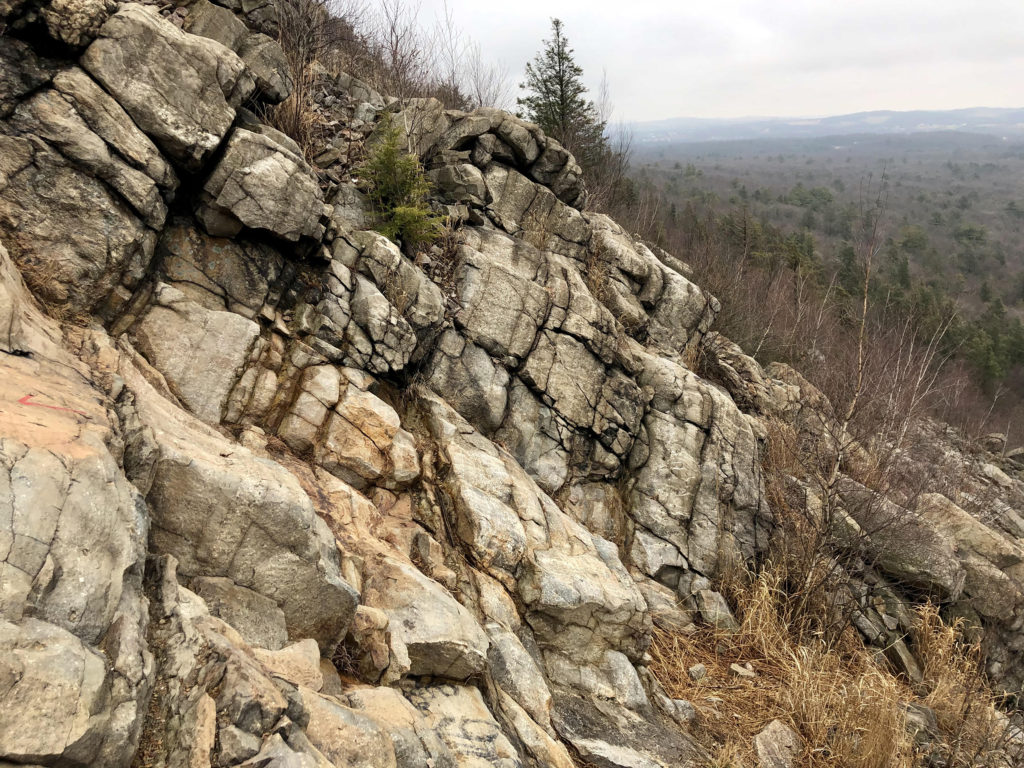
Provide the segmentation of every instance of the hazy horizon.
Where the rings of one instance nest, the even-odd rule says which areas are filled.
[[[635,0],[629,4],[575,0],[554,3],[525,0],[509,5],[446,0],[456,24],[481,45],[485,58],[505,64],[515,84],[521,81],[523,69],[548,35],[551,16],[560,17],[593,96],[606,71],[615,121],[642,122],[683,117],[717,119],[763,117],[812,118],[872,111],[948,110],[977,107],[1016,108],[1023,102],[1018,73],[1024,69],[1024,4],[995,0],[978,0],[968,8],[953,0],[867,0],[853,5],[813,0],[721,0],[713,5],[670,4],[653,0]],[[445,0],[422,0],[420,20],[428,23],[443,10]]]

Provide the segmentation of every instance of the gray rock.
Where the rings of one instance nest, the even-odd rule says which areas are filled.
[[[41,15],[52,38],[75,48],[80,48],[86,45],[96,37],[102,25],[117,8],[117,4],[111,0],[51,0],[41,8]]]
[[[0,223],[0,234],[33,291],[41,298],[73,315],[99,310],[123,282],[132,285],[143,276],[153,254],[155,236],[118,194],[101,181],[79,170],[42,141],[0,136]],[[61,195],[54,197],[46,191],[60,189]]]
[[[551,695],[543,674],[537,664],[517,637],[512,632],[492,622],[485,627],[491,644],[488,653],[488,666],[495,683],[521,706],[532,720],[544,727],[550,728]]]
[[[184,28],[189,33],[215,40],[239,55],[255,82],[257,94],[264,100],[273,103],[279,103],[288,98],[294,86],[286,58],[279,44],[264,34],[251,32],[242,20],[228,9],[204,0],[197,0],[189,6]]]
[[[626,710],[607,707],[578,695],[558,692],[554,696],[553,721],[558,734],[575,748],[583,758],[596,765],[612,768],[660,768],[680,765],[707,764],[709,759],[697,744],[675,726],[668,727],[655,718],[643,718]]]
[[[81,59],[82,66],[93,75],[131,116],[135,122],[163,151],[190,171],[198,171],[220,143],[234,119],[236,109],[252,92],[255,84],[245,71],[245,65],[236,54],[215,41],[182,32],[146,6],[126,3],[103,25],[96,40],[87,48]]]
[[[265,303],[273,299],[270,295],[271,287],[281,278],[285,268],[284,256],[270,246],[262,243],[212,238],[195,225],[192,219],[178,219],[170,221],[162,232],[157,247],[159,259],[159,279],[176,287],[189,299],[208,310],[227,310],[254,321]]]
[[[723,596],[718,592],[707,589],[700,589],[693,596],[699,614],[704,621],[717,629],[727,631],[736,631],[739,626]]]
[[[229,579],[221,577],[199,577],[192,581],[191,587],[206,603],[212,615],[221,618],[237,630],[247,644],[255,647],[277,650],[284,646],[288,639],[285,617],[283,612],[274,601],[251,590],[237,585]]]
[[[523,768],[524,764],[516,751],[487,707],[479,690],[474,687],[450,685],[432,685],[407,691],[406,696],[423,716],[427,726],[435,731],[454,758],[454,768],[483,768],[488,765],[497,768]]]
[[[486,200],[487,190],[483,175],[475,166],[467,164],[446,165],[429,173],[429,177],[438,193],[448,202],[457,203],[465,203],[482,206]]]
[[[386,731],[391,740],[398,768],[419,768],[425,765],[454,766],[456,758],[437,732],[428,723],[423,714],[412,705],[397,688],[378,687],[352,690],[345,697],[349,706],[370,718]]]
[[[132,337],[139,350],[154,367],[162,373],[171,389],[199,418],[210,424],[219,424],[224,414],[231,391],[240,376],[260,331],[257,324],[234,313],[209,311],[189,300],[178,290],[168,285],[159,285],[155,291],[154,302],[132,330]]]
[[[6,408],[0,448],[0,661],[0,678],[6,681],[0,688],[0,760],[129,765],[137,743],[152,673],[153,658],[146,645],[147,611],[141,588],[148,524],[143,501],[118,467],[119,438],[108,420],[105,393],[92,385],[100,376],[60,347],[60,327],[37,310],[6,253],[0,245],[0,328],[5,329],[0,346],[15,353],[0,359],[0,401],[13,404]]]
[[[206,230],[214,236],[234,236],[244,227],[265,231],[285,240],[296,242],[303,238],[321,239],[325,231],[325,221],[331,210],[324,205],[319,186],[309,167],[302,158],[272,136],[238,128],[231,135],[222,158],[203,187],[203,200],[197,215]]]
[[[0,119],[7,119],[17,106],[23,97],[36,91],[47,83],[62,66],[57,61],[39,57],[27,43],[6,35],[0,41]],[[3,6],[0,6],[0,15],[3,15]]]
[[[754,743],[758,758],[760,768],[792,768],[803,749],[802,739],[790,727],[778,720],[772,720],[764,729],[755,736]]]
[[[26,619],[19,625],[0,620],[0,679],[5,681],[0,698],[0,758],[23,762],[49,762],[59,759],[89,761],[97,745],[102,742],[111,712],[103,705],[106,671],[104,658],[66,630],[34,619]]]
[[[426,382],[434,391],[445,394],[447,401],[465,417],[485,433],[493,433],[502,423],[505,417],[508,398],[507,391],[509,377],[505,369],[495,364],[485,350],[467,341],[454,331],[447,331],[439,338],[434,354],[429,363]]]
[[[956,555],[956,542],[952,541],[925,518],[914,514],[848,478],[843,478],[838,485],[839,495],[846,510],[865,534],[864,542],[869,556],[882,571],[897,579],[946,599],[956,600],[963,590],[965,573]]]
[[[218,730],[218,754],[221,762],[226,765],[231,765],[242,762],[254,756],[260,751],[261,741],[259,737],[245,732],[234,726],[228,726]]]
[[[25,134],[33,133],[46,141],[85,173],[103,180],[110,188],[118,193],[151,228],[158,229],[164,224],[166,209],[159,190],[152,179],[129,165],[117,155],[110,152],[106,143],[91,131],[83,119],[57,91],[51,89],[39,93],[19,106],[11,120],[11,125]]]

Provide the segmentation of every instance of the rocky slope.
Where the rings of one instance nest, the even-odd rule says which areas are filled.
[[[607,217],[585,212],[586,193],[573,157],[534,127],[495,109],[452,113],[434,101],[390,102],[353,78],[320,76],[320,106],[336,127],[310,168],[295,142],[261,122],[250,109],[286,98],[292,81],[276,42],[273,3],[198,0],[174,8],[95,0],[3,0],[8,36],[0,37],[0,749],[0,766],[451,766],[697,766],[709,759],[687,731],[693,707],[667,698],[648,668],[652,624],[682,632],[695,621],[726,621],[729,608],[713,585],[726,569],[764,554],[775,527],[761,466],[770,419],[805,427],[821,396],[784,365],[765,369],[710,330],[719,304],[687,278],[687,266],[642,244]],[[985,631],[991,676],[1010,691],[1020,690],[1024,568],[1021,463],[959,453],[948,434],[935,434],[950,460],[971,466],[963,499],[984,499],[984,518],[935,493],[910,512],[888,502],[884,514],[913,521],[874,543],[856,626],[912,678],[916,662],[904,639],[908,604],[929,593]],[[392,111],[422,157],[455,228],[445,247],[415,263],[378,233],[349,175],[351,157],[383,109]],[[712,361],[716,384],[691,370],[698,353]],[[849,480],[848,495],[872,493]]]

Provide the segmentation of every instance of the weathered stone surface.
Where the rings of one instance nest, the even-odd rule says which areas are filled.
[[[137,127],[122,107],[82,70],[76,67],[70,67],[58,72],[53,78],[52,85],[71,105],[92,131],[103,139],[128,165],[141,171],[155,182],[159,188],[169,193],[177,187],[178,181],[172,168],[149,138]]]
[[[417,345],[417,337],[411,325],[373,282],[357,274],[351,300],[351,314],[353,322],[345,328],[346,339],[349,344],[348,355],[356,366],[365,368],[374,373],[383,374],[401,371],[409,364]]]
[[[412,436],[402,428],[398,415],[393,408],[371,393],[361,389],[354,384],[348,384],[326,423],[324,442],[315,450],[315,460],[334,475],[360,488],[372,483],[391,488],[404,487],[420,475],[419,461]]]
[[[45,301],[62,306],[71,314],[89,312],[99,307],[123,280],[133,281],[141,277],[153,254],[155,237],[127,204],[104,183],[80,171],[44,143],[21,138],[0,136],[0,234],[33,290]]]
[[[104,737],[109,713],[104,706],[105,661],[99,653],[91,650],[71,633],[36,619],[26,619],[19,625],[0,620],[0,679],[5,682],[0,693],[0,758],[23,762],[48,762],[59,759],[87,761]]]
[[[418,406],[424,411],[431,434],[445,452],[450,471],[441,480],[452,489],[453,519],[463,519],[464,540],[469,544],[474,558],[488,574],[519,593],[538,642],[582,659],[601,659],[608,647],[637,656],[647,622],[646,605],[620,561],[614,544],[595,536],[562,512],[510,457],[479,436],[468,423],[435,396],[424,393]]]
[[[210,237],[189,219],[176,218],[171,220],[161,233],[156,252],[159,259],[160,279],[178,289],[189,299],[209,310],[228,310],[254,321],[268,299],[271,287],[281,278],[284,268],[284,257],[267,244]]]
[[[275,602],[251,590],[237,585],[229,579],[221,577],[200,577],[193,580],[191,587],[204,600],[212,615],[222,619],[232,626],[250,646],[272,650],[278,650],[284,646],[288,639],[284,613]]]
[[[300,688],[303,703],[309,713],[309,723],[306,732],[311,743],[319,749],[332,765],[342,765],[354,768],[393,768],[397,765],[393,745],[386,732],[369,717],[330,699]]]
[[[82,66],[93,75],[131,116],[135,122],[163,151],[190,171],[197,171],[219,145],[234,119],[235,110],[251,93],[255,84],[245,73],[245,65],[236,54],[215,41],[182,32],[145,6],[125,3],[102,27],[97,38],[86,50],[81,59]]]
[[[45,90],[20,105],[11,120],[11,125],[20,131],[37,135],[59,150],[65,157],[85,172],[102,180],[122,197],[148,225],[156,229],[163,225],[167,210],[153,180],[131,167],[118,156],[109,152],[107,144],[89,129],[86,123],[67,101],[56,90]]]
[[[537,724],[550,729],[550,718],[551,696],[546,680],[536,660],[532,657],[515,634],[495,623],[485,626],[490,642],[488,657],[488,668],[496,684],[516,702]]]
[[[915,506],[915,513],[935,527],[941,536],[955,543],[957,554],[964,571],[964,594],[975,609],[984,616],[1009,621],[1024,601],[1022,577],[1024,573],[1019,567],[1024,560],[1024,550],[1016,543],[996,532],[940,494],[930,493],[920,495]]]
[[[790,727],[778,720],[772,720],[764,729],[755,736],[754,743],[761,768],[791,768],[802,751],[802,739]]]
[[[463,680],[482,670],[487,660],[488,639],[470,613],[455,601],[440,585],[426,577],[412,566],[393,559],[384,559],[374,564],[364,583],[363,602],[384,612],[389,618],[392,652],[411,675],[429,675],[456,680]]]
[[[456,317],[457,323],[465,330],[467,337],[500,359],[516,364],[526,358],[534,344],[538,329],[551,309],[552,297],[538,281],[542,276],[542,261],[525,246],[518,249],[524,258],[510,262],[500,254],[463,246],[459,251],[458,296],[462,309]]]
[[[646,719],[622,709],[617,710],[602,706],[577,694],[555,693],[553,722],[560,736],[572,744],[582,757],[596,765],[612,768],[668,768],[672,766],[701,765],[709,761],[700,747],[676,728],[665,727],[654,718]]]
[[[396,245],[381,235],[371,232],[360,232],[352,235],[353,242],[361,248],[361,256],[356,267],[361,274],[371,279],[380,291],[410,325],[419,332],[440,325],[445,314],[444,301],[440,288],[429,279],[424,272],[403,255]]]
[[[117,4],[112,0],[50,0],[40,11],[51,37],[72,47],[81,47],[94,40],[106,19],[117,9]]]
[[[508,397],[509,376],[505,369],[495,364],[485,350],[467,341],[455,331],[446,331],[439,339],[428,369],[427,384],[437,392],[445,393],[446,399],[465,417],[485,432],[492,432],[500,427],[505,417]]]
[[[285,680],[293,685],[309,689],[314,692],[320,691],[324,685],[323,675],[320,669],[320,653],[316,641],[307,638],[277,650],[269,650],[258,648],[253,649],[254,655],[272,676]]]
[[[15,354],[0,354],[0,402],[5,402],[0,452],[0,654],[0,760],[128,766],[137,743],[154,663],[145,641],[148,616],[140,588],[148,525],[144,503],[117,466],[117,436],[108,418],[106,394],[93,386],[88,368],[61,348],[58,325],[38,312],[5,250],[0,246],[0,348]]]
[[[965,573],[957,557],[956,542],[943,535],[926,518],[916,515],[868,489],[851,479],[845,478],[839,483],[839,494],[846,509],[867,537],[865,543],[870,556],[885,573],[912,586],[951,600],[958,598],[963,590]]]
[[[302,158],[273,135],[237,128],[228,140],[224,154],[203,188],[205,201],[196,214],[207,231],[214,236],[234,236],[244,227],[268,232],[282,239],[295,242],[303,238],[321,239],[325,231],[324,221],[331,211],[323,203],[322,194],[311,170]]]
[[[437,732],[431,727],[423,716],[398,689],[386,687],[361,688],[348,692],[345,698],[349,706],[370,718],[386,731],[391,740],[398,768],[418,768],[425,765],[454,766],[456,758]]]
[[[132,330],[132,338],[138,349],[154,367],[162,373],[171,389],[190,410],[207,423],[219,424],[224,414],[228,398],[259,335],[259,325],[234,313],[210,311],[189,300],[179,290],[167,285],[159,285],[155,291],[153,304]]]
[[[294,476],[275,463],[257,457],[192,418],[160,396],[130,363],[122,362],[121,373],[133,393],[139,422],[130,459],[135,483],[146,490],[154,524],[149,545],[154,551],[179,557],[182,575],[225,577],[274,601],[284,611],[290,639],[314,638],[328,654],[343,637],[357,602],[357,592],[340,577],[337,551],[325,523],[318,516]]]
[[[51,79],[60,66],[59,62],[39,57],[27,43],[6,35],[0,39],[0,119],[7,119],[24,96],[37,90]],[[0,5],[0,15],[3,15],[5,6]]]
[[[187,32],[215,40],[239,55],[255,82],[257,95],[271,103],[278,103],[288,98],[294,86],[286,58],[279,44],[264,34],[251,32],[241,19],[226,8],[203,0],[198,0],[190,5],[184,27]]]
[[[720,593],[707,589],[700,589],[694,595],[694,600],[699,614],[704,621],[719,630],[734,631],[738,629],[739,625],[724,598]]]
[[[406,695],[424,718],[428,726],[434,730],[453,755],[455,768],[522,768],[523,762],[485,704],[479,690],[473,687],[449,685],[434,686],[410,689]]]
[[[330,765],[303,732],[311,717],[298,690],[283,681],[274,682],[231,627],[208,613],[205,605],[196,595],[176,584],[176,563],[172,557],[153,558],[148,574],[149,590],[156,619],[152,639],[161,649],[157,681],[139,756],[141,760],[163,760],[172,765],[202,766],[232,764],[244,759],[247,765],[286,765],[307,768],[326,768]]]
[[[698,379],[695,375],[664,358],[645,355],[645,369],[638,380],[655,395],[644,421],[646,441],[634,448],[634,457],[639,449],[650,452],[636,476],[637,480],[631,495],[631,509],[635,520],[652,534],[676,547],[692,568],[713,576],[731,551],[747,557],[766,543],[764,529],[767,513],[763,496],[757,440],[750,424],[726,395]],[[670,562],[662,556],[655,563]]]

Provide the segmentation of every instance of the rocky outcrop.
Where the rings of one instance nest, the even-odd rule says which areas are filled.
[[[314,72],[319,110],[333,127],[322,146],[301,148],[244,107],[286,98],[292,82],[273,36],[278,21],[273,3],[196,0],[177,9],[52,1],[36,13],[25,3],[0,5],[19,38],[0,37],[0,242],[0,344],[0,763],[47,765],[343,766],[556,766],[698,766],[709,760],[687,729],[702,705],[668,699],[649,668],[652,627],[685,633],[697,621],[733,632],[737,618],[714,582],[734,565],[765,558],[778,528],[761,469],[768,428],[779,423],[830,445],[837,429],[824,396],[789,367],[760,365],[712,329],[719,302],[692,282],[685,265],[589,210],[579,168],[568,152],[536,127],[498,110],[449,111],[433,100],[389,101],[353,77]],[[989,674],[1009,690],[1019,689],[1024,576],[1024,481],[1014,455],[977,457],[952,446],[945,454],[972,465],[961,493],[889,499],[842,465],[834,489],[855,567],[849,599],[855,626],[912,680],[922,675],[908,640],[912,602],[928,594],[985,636]],[[443,247],[411,255],[376,232],[352,162],[384,110],[420,153],[453,231]],[[754,745],[767,765],[783,761],[797,748],[791,733],[773,723]],[[786,485],[813,512],[814,492],[788,477]],[[43,34],[67,47],[45,50]]]

